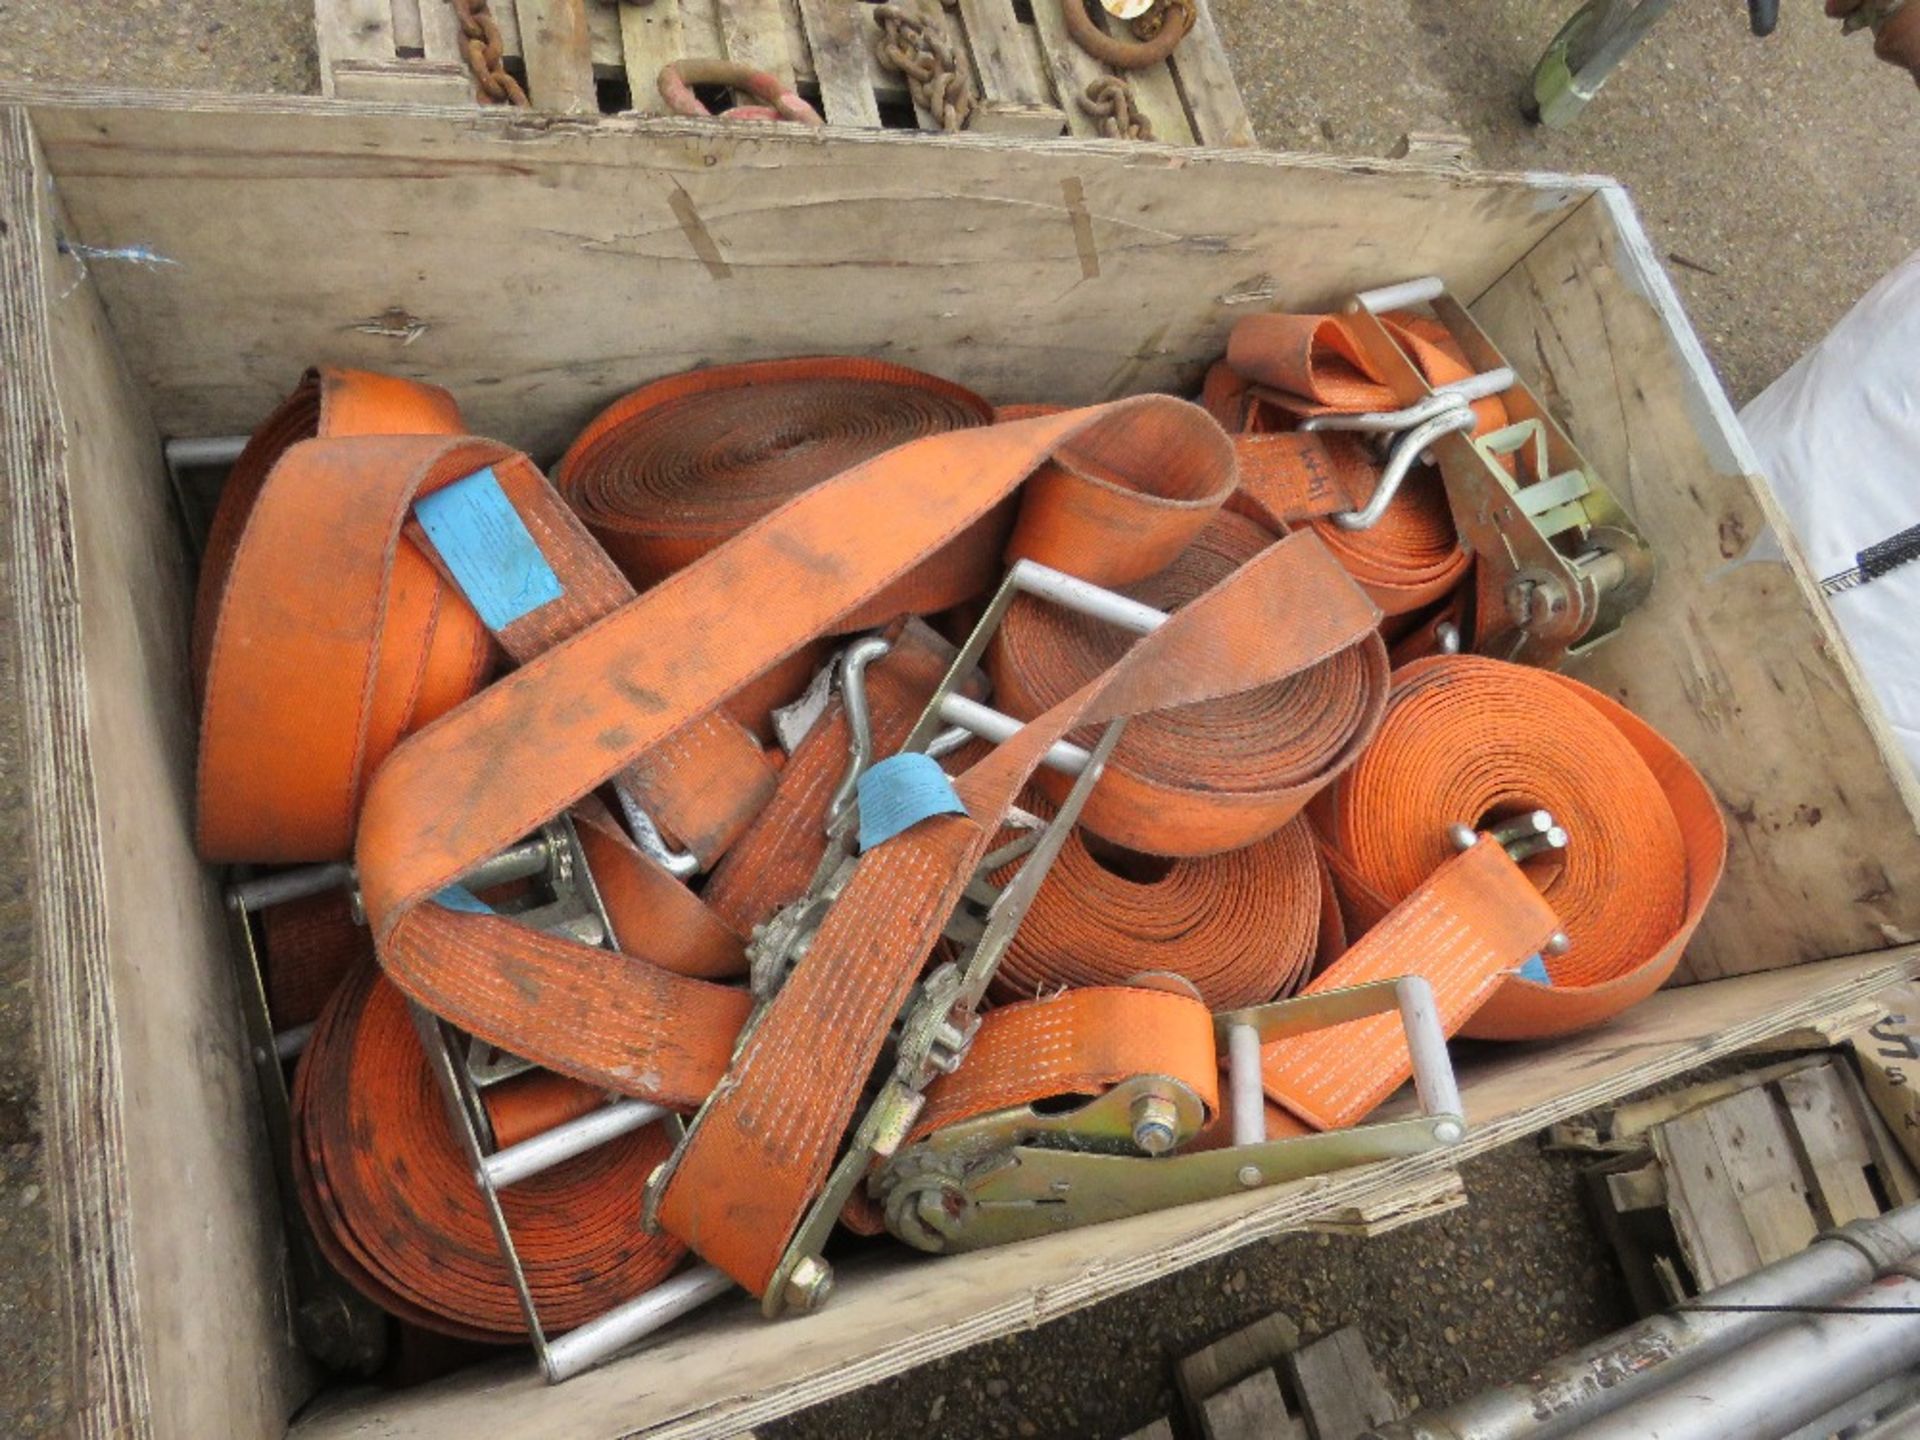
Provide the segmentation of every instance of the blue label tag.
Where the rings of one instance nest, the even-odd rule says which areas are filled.
[[[443,908],[463,913],[480,914],[493,914],[492,908],[458,883],[445,887],[434,896],[435,902]]]
[[[934,814],[967,814],[950,780],[935,759],[921,752],[900,753],[874,764],[858,778],[857,795],[860,820],[859,846],[863,852],[874,848]]]
[[[1551,985],[1551,980],[1541,955],[1536,953],[1525,960],[1519,967],[1517,973],[1522,978],[1543,985]]]
[[[490,468],[483,468],[417,501],[414,512],[445,565],[486,626],[496,632],[521,617],[562,596],[563,587]]]

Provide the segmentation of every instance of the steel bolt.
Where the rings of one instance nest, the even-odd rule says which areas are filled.
[[[949,1207],[949,1191],[944,1185],[920,1191],[915,1200],[915,1214],[918,1221],[928,1230],[948,1240],[958,1239],[963,1229],[959,1219]]]
[[[1555,826],[1554,818],[1548,810],[1536,809],[1504,822],[1490,830],[1492,836],[1499,844],[1508,845],[1538,835],[1549,833]]]
[[[1450,1145],[1459,1143],[1464,1137],[1464,1130],[1460,1123],[1451,1119],[1444,1119],[1435,1122],[1432,1128],[1432,1135],[1437,1144]]]
[[[1130,1110],[1133,1143],[1148,1156],[1160,1156],[1172,1149],[1178,1138],[1178,1111],[1171,1099],[1155,1094],[1146,1094],[1134,1099]]]
[[[1246,1188],[1254,1188],[1260,1185],[1264,1179],[1260,1170],[1255,1165],[1245,1165],[1238,1170],[1237,1177],[1240,1184]]]
[[[1451,655],[1459,653],[1462,647],[1461,633],[1458,626],[1450,622],[1441,622],[1435,626],[1434,633],[1435,643],[1440,654]]]
[[[789,1274],[784,1293],[787,1307],[800,1313],[809,1313],[821,1307],[830,1296],[833,1286],[833,1277],[830,1265],[816,1257],[809,1256],[800,1260]]]
[[[1510,857],[1516,864],[1551,850],[1560,850],[1566,848],[1569,842],[1568,832],[1556,825],[1541,834],[1506,845]]]
[[[1447,826],[1447,835],[1450,842],[1460,851],[1470,850],[1478,842],[1478,833],[1471,825],[1457,822]]]
[[[1571,948],[1571,939],[1564,930],[1556,930],[1547,938],[1542,947],[1542,954],[1557,956],[1566,954]]]

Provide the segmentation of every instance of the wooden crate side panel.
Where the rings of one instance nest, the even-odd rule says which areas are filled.
[[[1798,1025],[1920,971],[1920,946],[1660,993],[1605,1030],[1552,1045],[1512,1046],[1461,1071],[1464,1104],[1473,1126],[1466,1143],[1452,1150],[1097,1227],[1022,1245],[936,1260],[865,1256],[840,1267],[834,1303],[802,1322],[768,1325],[746,1301],[724,1301],[642,1354],[570,1381],[557,1398],[520,1363],[507,1362],[405,1395],[340,1397],[324,1400],[295,1426],[291,1440],[469,1440],[476,1406],[483,1405],[491,1440],[646,1436],[648,1440],[715,1440],[1008,1332],[1024,1330],[1262,1238],[1299,1229],[1423,1183],[1467,1157],[1533,1133],[1543,1126],[1729,1054],[1779,1028]]]
[[[179,104],[162,97],[140,107],[46,108],[39,114],[81,236],[93,245],[145,244],[177,263],[100,274],[128,358],[168,434],[247,431],[309,364],[324,360],[430,378],[453,389],[475,427],[552,459],[596,410],[636,383],[697,364],[834,350],[880,356],[947,375],[998,401],[1086,402],[1154,388],[1189,393],[1248,305],[1328,305],[1353,288],[1437,269],[1469,296],[1495,281],[1576,204],[1588,181],[1439,176],[1378,161],[1356,168],[1314,158],[989,138],[787,133],[677,120],[605,119],[587,126],[553,117],[346,110],[314,101]]]
[[[1758,471],[1758,465],[1623,194],[1606,189],[1477,303],[1475,313],[1621,498],[1657,552],[1661,566],[1651,597],[1617,637],[1574,666],[1573,674],[1622,701],[1653,723],[1698,767],[1721,802],[1732,835],[1726,877],[1682,967],[1684,981],[1730,975],[1904,941],[1920,933],[1920,795]]]
[[[15,575],[23,616],[23,685],[36,902],[42,921],[33,988],[43,1016],[49,1182],[68,1233],[66,1300],[77,1341],[78,1434],[276,1436],[313,1386],[289,1342],[278,1213],[261,1203],[273,1186],[211,878],[192,852],[189,833],[193,740],[183,622],[192,594],[156,433],[140,392],[126,371],[91,277],[107,266],[144,262],[59,252],[55,236],[72,234],[44,164],[29,164],[21,149],[26,117],[12,109],[3,116],[7,174],[27,177],[34,199],[8,206],[11,224],[0,243],[34,261],[24,275],[9,264],[8,289],[28,327],[15,337],[46,352],[6,359],[8,428],[35,424],[38,442],[23,464],[3,466],[16,533]]]

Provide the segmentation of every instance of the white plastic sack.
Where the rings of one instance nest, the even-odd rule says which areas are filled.
[[[1855,567],[1857,553],[1920,523],[1920,252],[1915,253],[1867,293],[1828,336],[1747,406],[1740,417],[1816,576],[1825,578]],[[1829,599],[1834,613],[1916,772],[1920,772],[1920,560]]]

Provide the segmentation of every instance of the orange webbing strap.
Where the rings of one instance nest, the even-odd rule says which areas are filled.
[[[224,482],[211,523],[200,568],[191,649],[197,694],[206,674],[219,599],[252,508],[279,454],[298,441],[322,435],[386,434],[459,434],[466,430],[452,396],[439,387],[371,372],[324,366],[308,371],[294,390],[254,432]],[[442,623],[451,633],[441,643],[449,646],[462,635],[484,655],[485,635],[470,607],[456,597]]]
[[[1148,713],[1128,727],[1079,819],[1082,826],[1112,843],[1144,853],[1186,856],[1221,854],[1268,836],[1295,816],[1315,778],[1341,769],[1372,733],[1385,702],[1389,678],[1384,644],[1374,634],[1280,680],[1196,707]],[[1025,720],[1047,710],[1115,664],[1134,642],[1130,633],[1084,614],[1022,596],[1009,610],[987,655],[998,708]],[[1223,510],[1169,565],[1125,593],[1161,610],[1174,611],[1222,581],[1275,541],[1272,532],[1244,516]],[[1035,783],[1058,801],[1071,778],[1046,770]]]
[[[1302,992],[1307,995],[1416,973],[1432,985],[1443,1029],[1451,1036],[1489,997],[1502,978],[1539,950],[1556,927],[1555,913],[1529,879],[1498,844],[1484,838],[1469,851],[1451,857]],[[1315,1128],[1330,1129],[1358,1123],[1409,1078],[1413,1070],[1398,1014],[1383,1014],[1272,1043],[1263,1049],[1264,1088],[1269,1097]]]
[[[324,1013],[297,1071],[293,1095],[294,1163],[299,1192],[312,1232],[336,1269],[384,1309],[427,1329],[474,1340],[507,1342],[526,1335],[524,1316],[465,1153],[457,1139],[400,991],[368,965],[346,980]],[[501,1191],[500,1200],[542,1322],[556,1330],[571,1328],[652,1287],[669,1274],[684,1252],[670,1237],[646,1235],[635,1222],[638,1191],[672,1144],[657,1124],[609,1142]],[[486,1104],[505,1143],[599,1103],[595,1093],[554,1076],[531,1074],[488,1092]]]
[[[374,960],[371,938],[365,926],[354,922],[348,892],[340,890],[303,897],[267,908],[259,913],[263,977],[272,1027],[278,1031],[314,1021],[349,970]]]
[[[1063,987],[1116,986],[1148,973],[1175,974],[1192,983],[1210,1009],[1230,1009],[1263,1003],[1292,993],[1316,957],[1322,918],[1323,871],[1312,832],[1302,817],[1256,843],[1216,856],[1170,860],[1119,851],[1078,829],[1068,837],[1021,922],[995,978],[994,995],[1001,1000],[1030,999]],[[1021,805],[1046,818],[1052,810],[1029,786]],[[1011,870],[994,877],[998,884],[1011,878]]]
[[[675,1104],[697,1105],[724,1064],[747,1003],[741,993],[706,987],[490,916],[460,914],[424,902],[479,860],[505,847],[819,634],[1010,494],[1041,457],[1060,445],[1143,451],[1161,484],[1182,497],[1209,482],[1223,499],[1232,472],[1228,443],[1201,411],[1155,396],[1057,419],[958,432],[898,449],[823,483],[602,620],[507,675],[428,733],[401,747],[374,779],[362,813],[358,854],[363,891],[383,963],[413,998],[472,1033],[553,1069],[627,1093]],[[407,495],[467,473],[479,457],[453,445],[425,467]],[[1121,536],[1103,536],[1090,547],[1111,567],[1128,563]],[[1205,517],[1174,506],[1157,522],[1192,528]],[[1174,429],[1195,457],[1162,440],[1161,430]],[[715,615],[753,618],[751,624],[711,624]],[[521,473],[503,461],[496,474]]]
[[[632,598],[633,590],[529,462],[496,443],[428,437],[358,437],[305,441],[286,450],[257,498],[221,601],[203,712],[199,784],[199,847],[206,858],[293,861],[339,858],[348,850],[361,787],[404,728],[385,721],[379,696],[404,693],[402,672],[417,651],[390,638],[414,608],[436,606],[443,591],[457,595],[407,537],[409,508],[436,458],[466,469],[436,472],[432,488],[490,464],[565,585],[563,597],[507,625],[496,638],[517,661],[592,623]],[[750,734],[721,712],[699,715],[620,779],[673,837],[710,860],[771,796],[777,773]],[[290,567],[287,556],[311,557]]]
[[[827,847],[826,825],[829,802],[849,769],[849,731],[843,702],[838,690],[789,757],[773,799],[709,877],[699,898],[734,934],[746,938],[781,907],[803,896]],[[874,759],[896,753],[938,686],[955,653],[953,647],[921,621],[911,620],[890,636],[892,649],[864,672]]]
[[[283,691],[287,679],[286,654],[276,643],[262,644],[261,626],[299,628],[305,618],[278,609],[286,556],[325,552],[326,537],[307,533],[291,551],[259,546],[251,524],[286,452],[311,434],[457,434],[462,427],[445,391],[385,376],[330,368],[312,372],[251,438],[221,494],[202,565],[194,622],[193,655],[196,691],[204,706],[208,687],[218,684],[231,712],[233,696]],[[474,611],[456,590],[444,584],[415,546],[403,541],[394,559],[379,643],[368,653],[366,672],[352,715],[336,723],[328,740],[337,751],[340,723],[354,727],[344,741],[356,758],[323,757],[325,772],[304,795],[321,802],[317,811],[272,806],[252,812],[252,779],[227,773],[202,751],[202,787],[238,787],[237,802],[221,817],[226,823],[203,833],[209,858],[299,861],[341,858],[347,852],[355,773],[375,766],[401,737],[455,706],[480,686],[492,661],[492,643]],[[299,754],[283,752],[282,759],[297,766]],[[234,718],[245,724],[246,701]]]
[[[1120,1082],[1142,1074],[1161,1075],[1185,1084],[1201,1097],[1208,1117],[1218,1112],[1219,1067],[1210,1008],[1186,995],[1120,985],[1070,990],[1054,996],[1001,1006],[986,1012],[964,1063],[952,1074],[939,1077],[928,1087],[926,1103],[908,1142],[965,1119],[1043,1100],[1096,1096]]]
[[[727,1079],[695,1123],[656,1209],[659,1222],[755,1293],[764,1292],[785,1245],[824,1181],[891,1023],[952,907],[1013,799],[1051,745],[1075,727],[1230,695],[1298,672],[1372,636],[1377,614],[1311,536],[1300,534],[1272,546],[1136,644],[1113,668],[1041,716],[959,777],[956,788],[969,814],[925,821],[863,856],[800,964],[746,1037]],[[1085,412],[1109,421],[1184,416],[1141,400]],[[1074,568],[1112,584],[1114,556],[1089,550]],[[1136,455],[1140,476],[1156,476],[1153,444],[1119,451]],[[1044,434],[1053,422],[1032,421],[987,432],[996,437],[1029,427]],[[1301,784],[1302,798],[1325,779],[1316,777]]]
[[[646,588],[722,544],[796,495],[884,451],[917,438],[991,423],[993,407],[964,388],[919,371],[877,360],[829,356],[717,366],[659,379],[620,399],[589,423],[554,470],[553,482],[637,588]],[[836,627],[847,632],[884,623],[903,613],[930,614],[978,594],[993,584],[1008,517],[997,512],[984,518]]]
[[[1706,784],[1670,744],[1613,701],[1563,676],[1482,657],[1454,656],[1419,660],[1398,673],[1385,721],[1373,746],[1314,809],[1351,920],[1364,927],[1412,890],[1452,851],[1445,832],[1451,823],[1485,824],[1544,807],[1568,833],[1568,847],[1524,862],[1572,941],[1565,954],[1543,956],[1550,985],[1510,976],[1466,1026],[1466,1033],[1487,1038],[1540,1038],[1599,1023],[1655,991],[1671,974],[1721,874],[1726,846],[1724,823]]]
[[[1310,522],[1387,616],[1403,614],[1438,600],[1461,582],[1472,558],[1460,545],[1442,484],[1431,472],[1412,475],[1379,521],[1366,531],[1348,531],[1325,520],[1336,511],[1362,508],[1373,492],[1380,470],[1358,437],[1337,433],[1302,434],[1281,428],[1313,415],[1398,410],[1398,398],[1374,371],[1342,316],[1252,315],[1237,324],[1229,339],[1228,357],[1207,375],[1204,398],[1209,409],[1237,438],[1243,470],[1243,498],[1268,524]],[[1442,325],[1424,317],[1398,312],[1384,319],[1432,385],[1466,378],[1473,372]],[[1505,406],[1495,399],[1475,402],[1478,434],[1506,424]]]
[[[1201,1097],[1209,1125],[1219,1112],[1219,1065],[1209,1008],[1183,994],[1121,986],[1074,989],[1042,999],[1004,1005],[986,1012],[962,1067],[928,1086],[927,1102],[905,1143],[911,1144],[940,1129],[984,1115],[1045,1100],[1092,1099],[1135,1075],[1158,1075],[1181,1082]],[[885,1227],[879,1208],[862,1189],[855,1191],[840,1219],[858,1234],[877,1234]]]

